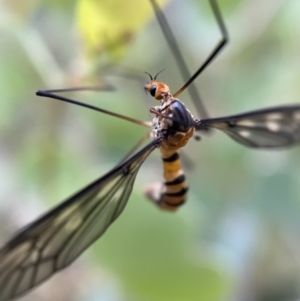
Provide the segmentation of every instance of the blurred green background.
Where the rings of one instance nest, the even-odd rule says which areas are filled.
[[[106,234],[70,267],[55,276],[21,300],[48,300],[105,301],[134,300],[144,301],[237,300],[249,301],[300,300],[300,201],[299,148],[278,151],[254,150],[244,148],[221,133],[214,132],[211,136],[204,136],[200,142],[191,141],[184,151],[187,177],[190,185],[189,202],[175,214],[161,212],[145,199],[142,192],[145,185],[162,178],[161,161],[158,150],[145,162],[139,173],[127,208]],[[117,88],[114,92],[73,92],[70,97],[143,120],[149,119],[148,107],[157,104],[143,92],[143,84],[149,80],[144,71],[154,74],[166,67],[159,79],[168,83],[173,93],[182,86],[183,81],[152,13],[149,1],[96,1],[0,0],[0,242],[4,243],[12,233],[50,208],[114,167],[141,136],[145,133],[145,129],[118,119],[61,102],[35,97],[35,90],[101,83],[105,80]],[[210,116],[223,116],[281,104],[300,102],[300,25],[299,20],[300,2],[289,0],[232,0],[219,3],[231,38],[229,45],[199,78],[196,83]],[[207,1],[184,1],[174,0],[164,5],[164,10],[178,41],[191,72],[195,71],[221,37]],[[198,114],[185,91],[180,97],[195,115]],[[113,69],[103,67],[114,63]],[[89,34],[95,38],[92,43],[89,39]],[[96,22],[98,12],[100,23]]]

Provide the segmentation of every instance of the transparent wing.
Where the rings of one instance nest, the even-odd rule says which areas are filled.
[[[300,106],[294,105],[296,106],[286,106],[254,111],[247,113],[225,117],[200,120],[196,120],[196,130],[204,130],[211,127],[218,129],[227,134],[236,141],[248,147],[264,147],[268,148],[289,146],[300,142]]]
[[[123,210],[131,193],[135,178],[140,166],[150,153],[160,144],[161,140],[155,139],[136,154],[84,189],[22,230],[5,245],[0,251],[0,301],[9,300],[15,298],[31,289],[49,277],[57,271],[67,266],[73,261],[91,244],[103,234],[110,225],[120,214]]]

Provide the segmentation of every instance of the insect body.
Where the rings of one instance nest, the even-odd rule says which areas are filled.
[[[182,102],[172,96],[168,86],[162,82],[158,82],[151,77],[151,81],[145,86],[145,90],[151,93],[151,95],[161,102],[161,106],[155,106],[150,110],[155,116],[152,121],[152,132],[155,137],[164,137],[160,147],[163,163],[165,181],[164,185],[152,185],[147,188],[145,194],[161,208],[166,210],[173,211],[185,202],[188,188],[179,158],[179,149],[187,144],[188,140],[193,136],[195,123],[192,115]]]

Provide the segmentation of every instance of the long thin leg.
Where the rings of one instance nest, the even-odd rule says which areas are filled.
[[[61,96],[53,93],[54,92],[58,90],[40,90],[36,92],[37,97],[38,96],[46,97],[74,104],[94,110],[100,112],[119,118],[120,118],[133,123],[144,126],[148,128],[151,127],[151,122],[148,122],[142,121],[126,116],[106,110],[103,109],[89,104],[84,103],[64,97]]]
[[[68,88],[58,89],[54,89],[48,90],[46,91],[50,91],[53,93],[73,92],[78,91],[114,91],[116,90],[114,86],[108,84],[104,84],[101,86],[85,86]]]
[[[176,97],[181,93],[193,82],[218,54],[226,44],[228,41],[228,35],[225,24],[223,21],[220,11],[217,4],[215,0],[209,0],[210,3],[214,14],[221,32],[222,37],[220,41],[208,57],[200,67],[190,79],[186,82],[184,86],[179,89],[173,96]]]
[[[182,76],[184,81],[185,81],[191,77],[186,64],[184,60],[173,32],[164,14],[157,4],[155,0],[150,0],[156,15],[159,24],[165,38],[174,57],[177,63]],[[205,108],[202,103],[201,98],[194,84],[191,84],[190,88],[188,91],[197,110],[199,115],[203,118],[207,118],[208,115]]]

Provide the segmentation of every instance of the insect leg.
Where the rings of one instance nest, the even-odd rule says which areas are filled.
[[[176,97],[186,89],[202,72],[211,62],[218,54],[226,44],[228,41],[228,35],[225,24],[222,17],[219,9],[217,4],[215,0],[209,0],[210,3],[214,14],[220,29],[222,37],[218,44],[216,46],[211,53],[200,67],[194,74],[186,83],[183,87],[178,90],[173,96]]]
[[[91,109],[100,112],[119,118],[120,118],[133,123],[144,126],[148,128],[151,127],[151,123],[144,121],[142,121],[126,116],[116,113],[107,110],[88,104],[67,98],[53,93],[54,92],[58,90],[40,90],[36,92],[36,95],[39,96],[51,98],[70,103],[74,104]]]
[[[165,38],[178,66],[184,81],[185,81],[191,77],[186,64],[184,60],[173,32],[164,14],[157,4],[155,0],[150,0],[156,15],[159,24]],[[205,108],[202,103],[201,98],[194,84],[191,84],[190,88],[188,91],[196,108],[199,115],[203,118],[208,115]]]

